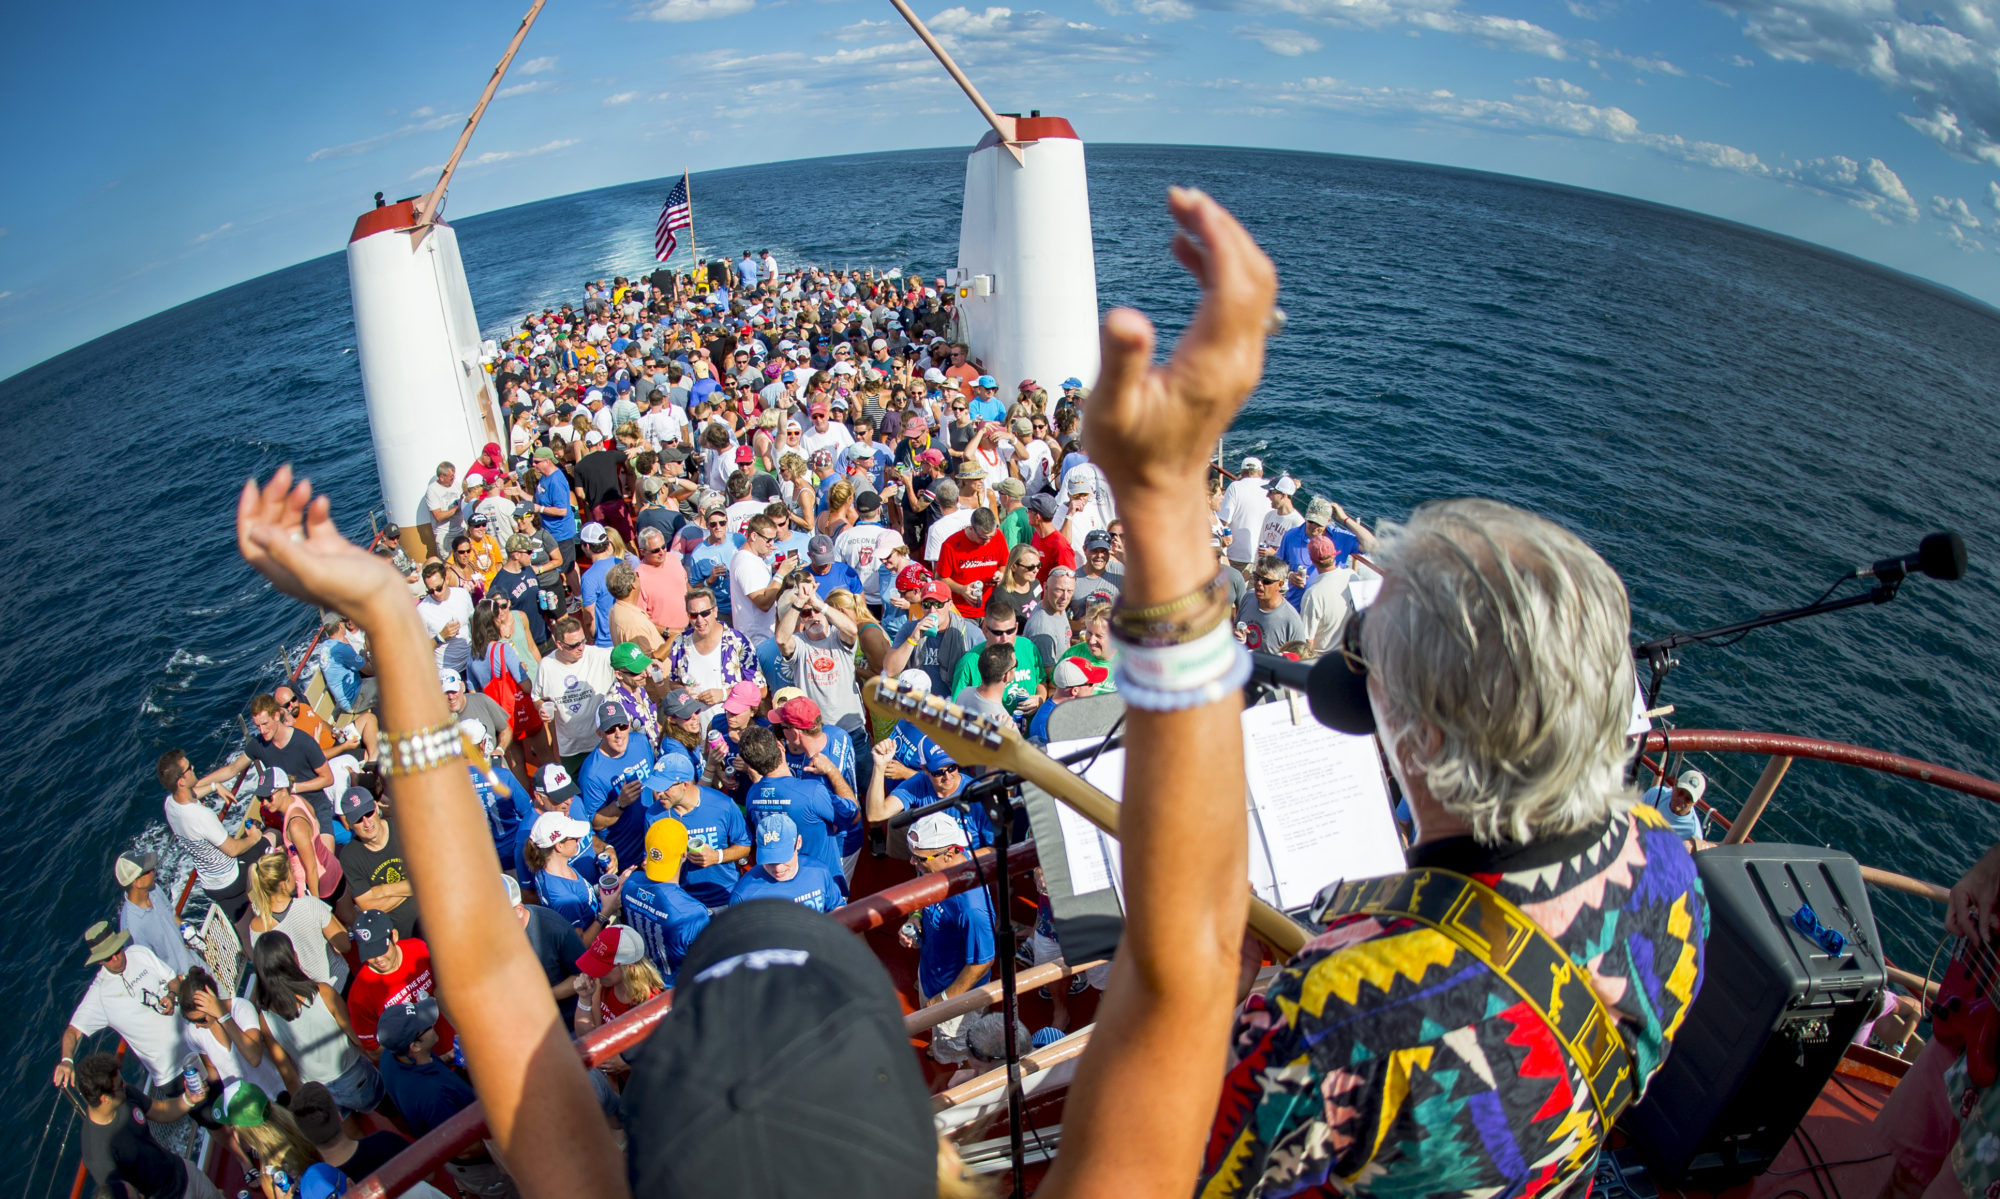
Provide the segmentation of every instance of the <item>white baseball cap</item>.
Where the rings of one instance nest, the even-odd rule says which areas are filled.
[[[561,810],[555,810],[542,813],[531,828],[530,841],[536,846],[543,849],[551,849],[562,840],[572,838],[587,842],[592,828],[587,822],[574,819]]]
[[[441,689],[447,693],[465,691],[465,685],[461,674],[456,670],[449,668],[439,668],[439,681]]]
[[[1241,466],[1241,470],[1245,472],[1253,470],[1260,470],[1264,467],[1261,459],[1255,456],[1246,456],[1242,461]]]
[[[933,852],[953,847],[965,848],[970,845],[963,828],[945,812],[935,812],[918,820],[911,825],[907,833],[909,847],[914,852]]]
[[[1285,474],[1279,478],[1271,489],[1281,494],[1290,495],[1295,494],[1299,487],[1298,481]]]
[[[593,521],[583,525],[580,531],[580,540],[587,545],[603,544],[608,542],[608,532],[603,524]]]

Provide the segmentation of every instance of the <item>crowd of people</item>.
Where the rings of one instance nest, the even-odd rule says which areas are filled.
[[[1114,691],[1124,702],[1124,933],[1063,1111],[1062,1147],[1038,1194],[1554,1193],[1584,1178],[1607,1128],[1584,1074],[1489,967],[1416,922],[1371,912],[1333,920],[1261,990],[1249,984],[1270,950],[1244,934],[1249,902],[1240,710],[1249,649],[1344,661],[1415,819],[1414,865],[1477,874],[1587,971],[1643,1089],[1699,985],[1706,918],[1686,848],[1621,780],[1633,683],[1623,585],[1575,535],[1505,505],[1457,500],[1374,532],[1252,457],[1226,477],[1208,454],[1256,383],[1275,314],[1276,272],[1242,227],[1208,196],[1177,189],[1168,202],[1204,302],[1165,366],[1139,313],[1109,313],[1096,385],[993,379],[953,340],[951,292],[916,280],[779,268],[756,254],[701,274],[593,281],[578,304],[528,315],[492,356],[508,428],[464,470],[438,466],[422,520],[368,550],[351,544],[289,467],[245,488],[236,518],[241,553],[284,592],[327,611],[315,666],[334,713],[325,719],[292,688],[257,697],[243,753],[204,776],[176,749],[157,760],[169,827],[209,901],[236,923],[257,976],[246,998],[225,997],[181,939],[150,854],[118,859],[124,915],[89,930],[90,988],[65,1031],[56,1077],[90,1104],[87,1158],[100,1182],[135,1195],[209,1195],[207,1181],[149,1151],[146,1123],[189,1114],[218,1128],[270,1199],[358,1177],[477,1098],[489,1132],[448,1165],[467,1194],[981,1194],[942,1138],[886,972],[828,913],[848,903],[863,855],[888,851],[926,872],[952,871],[995,839],[982,805],[953,808],[966,768],[913,726],[871,718],[858,688],[884,675],[1044,737],[1056,706]],[[977,885],[923,910],[898,935],[917,955],[917,1003],[944,1004],[990,977],[996,912]],[[588,1069],[566,1042],[672,988],[674,1010],[644,1045]],[[123,1035],[150,1086],[136,1099],[107,1055],[77,1056],[81,1036],[109,1027]],[[993,1036],[939,1022],[928,1049],[941,1062],[991,1059]],[[1380,596],[1355,610],[1361,555],[1380,565]],[[1060,954],[1053,925],[1037,920],[1037,954]]]

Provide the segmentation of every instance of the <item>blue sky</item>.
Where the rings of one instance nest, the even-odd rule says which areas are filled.
[[[1240,144],[1374,155],[1480,168],[1592,187],[1720,215],[1841,249],[2000,303],[2000,9],[1993,0],[1721,0],[1053,0],[1048,7],[916,5],[999,109],[1067,115],[1086,140]],[[442,1],[390,10],[317,5],[29,6],[12,15],[1,86],[14,119],[0,191],[0,377],[170,305],[340,247],[373,190],[409,195],[427,188],[518,17],[515,6]],[[878,0],[555,0],[546,7],[457,174],[448,217],[636,179],[795,157],[974,143],[983,127],[890,7]]]

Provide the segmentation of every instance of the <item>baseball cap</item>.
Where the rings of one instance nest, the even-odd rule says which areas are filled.
[[[798,830],[796,824],[788,815],[777,813],[766,817],[757,824],[755,860],[759,866],[790,862],[798,848]]]
[[[359,787],[350,787],[342,795],[339,802],[339,816],[347,823],[351,825],[358,820],[377,811],[377,804],[373,795],[368,791]]]
[[[511,874],[501,873],[502,885],[510,907],[519,907],[523,905],[522,891],[519,882]]]
[[[293,1094],[289,1107],[295,1120],[308,1140],[318,1145],[333,1141],[340,1133],[341,1115],[329,1090],[321,1082],[306,1082]]]
[[[811,699],[802,695],[786,701],[770,713],[770,724],[809,731],[821,723],[821,712],[817,703]]]
[[[1087,495],[1094,494],[1095,488],[1089,476],[1081,471],[1071,475],[1067,487],[1067,492],[1071,495]]]
[[[460,692],[465,689],[463,678],[458,671],[450,668],[441,668],[438,673],[440,688],[447,693]]]
[[[647,655],[634,642],[621,642],[612,649],[610,656],[610,664],[614,669],[635,674],[644,672],[653,664],[653,660]]]
[[[870,490],[858,492],[853,500],[857,513],[866,513],[879,511],[882,505],[881,496],[875,491]]]
[[[771,707],[774,711],[791,700],[805,696],[801,688],[794,686],[786,686],[773,691],[771,698]]]
[[[219,1124],[232,1127],[254,1127],[265,1124],[271,1098],[255,1083],[237,1079],[223,1090],[211,1113]]]
[[[383,1011],[378,1020],[376,1037],[383,1051],[400,1056],[406,1053],[438,1021],[438,1005],[434,997],[426,996],[416,1001],[390,1004]]]
[[[388,951],[393,930],[393,922],[387,911],[368,909],[360,912],[351,931],[351,938],[361,960],[366,961],[382,955]]]
[[[601,445],[604,440],[603,434],[598,429],[591,429],[585,435],[584,441],[588,445]]]
[[[667,816],[652,822],[647,829],[644,842],[643,871],[648,879],[658,882],[671,882],[679,876],[682,860],[687,852],[689,841],[687,830],[680,820]]]
[[[1309,539],[1305,546],[1310,560],[1316,563],[1334,561],[1338,556],[1338,550],[1332,539],[1322,534]]]
[[[551,762],[544,765],[539,773],[535,789],[552,801],[567,801],[577,794],[577,785],[561,762]]]
[[[663,797],[665,792],[675,786],[694,780],[696,775],[693,765],[685,755],[677,752],[661,754],[644,784],[644,790],[657,797]]]
[[[595,727],[600,734],[620,727],[630,727],[632,721],[630,716],[619,701],[608,699],[599,704],[595,714]]]
[[[1086,552],[1098,549],[1110,550],[1112,546],[1110,534],[1106,530],[1096,529],[1085,535],[1084,546]]]
[[[925,433],[929,427],[927,420],[921,415],[905,417],[901,425],[904,435],[913,437]]]
[[[1030,512],[1052,521],[1059,510],[1058,500],[1053,496],[1045,494],[1038,494],[1026,500],[1026,506]]]
[[[631,965],[644,960],[645,954],[643,939],[636,929],[622,924],[612,924],[604,928],[583,955],[576,959],[576,968],[591,978],[601,979],[608,975],[616,966]]]
[[[934,812],[914,822],[909,828],[907,835],[909,847],[913,852],[934,852],[952,847],[969,848],[969,841],[962,826],[945,812]]]
[[[704,711],[706,706],[696,699],[690,691],[682,688],[670,692],[661,699],[659,706],[662,712],[671,718],[686,719]]]
[[[898,591],[919,590],[929,583],[933,577],[928,569],[921,565],[913,562],[902,569],[896,576],[895,586]]]
[[[1015,498],[1020,498],[1025,495],[1025,485],[1021,480],[1010,476],[999,480],[995,485],[995,490],[1002,494]]]
[[[740,465],[746,465],[754,462],[754,452],[751,446],[745,445],[740,445],[735,449],[734,460]]]
[[[587,545],[608,544],[608,534],[605,526],[600,523],[593,521],[583,525],[580,532],[580,540]]]
[[[1330,525],[1333,520],[1333,511],[1331,502],[1324,498],[1314,499],[1309,505],[1305,517],[1307,521],[1325,526]]]
[[[887,348],[887,340],[879,337],[874,339],[870,343],[870,348],[878,350]]]
[[[146,873],[157,868],[159,857],[157,853],[131,850],[119,855],[114,864],[114,876],[119,887],[128,887],[137,879]]]
[[[517,533],[509,536],[505,544],[505,548],[508,553],[527,552],[532,552],[536,546],[536,541],[522,534]]]
[[[1053,673],[1053,683],[1059,687],[1071,687],[1100,684],[1108,677],[1109,671],[1104,667],[1091,665],[1078,658],[1068,658],[1059,662]]]
[[[635,1063],[624,1097],[628,1176],[634,1195],[732,1196],[775,1193],[775,1180],[790,1179],[816,1191],[891,1199],[928,1199],[936,1194],[936,1142],[929,1097],[887,973],[860,939],[834,919],[792,903],[773,900],[739,904],[718,915],[696,939],[677,975],[673,1019],[663,1022]],[[755,1027],[759,1034],[747,1039],[728,1030]]]
[[[1689,769],[1681,774],[1677,780],[1676,787],[1688,791],[1694,801],[1699,801],[1704,797],[1707,783],[1705,776],[1699,769]]]
[[[1064,391],[1073,390],[1080,390],[1083,386],[1082,381],[1076,377],[1072,376],[1063,380],[1060,386]]]
[[[289,788],[289,777],[280,767],[266,765],[257,770],[253,794],[258,798],[269,798],[277,791]]]
[[[1254,456],[1246,456],[1241,463],[1241,470],[1245,472],[1253,470],[1261,470],[1263,466],[1261,458]]]
[[[976,380],[975,385],[980,388],[990,389],[997,388],[997,381],[992,375],[981,375]]]
[[[1299,488],[1297,480],[1287,475],[1281,475],[1271,489],[1281,494],[1290,495],[1295,494]]]
[[[831,412],[828,403],[817,401],[810,405],[808,410],[809,415],[814,417],[827,415]]]
[[[952,595],[946,584],[933,579],[926,583],[921,593],[920,598],[926,601],[937,604],[946,604],[952,602]]]
[[[563,839],[587,840],[591,833],[591,827],[587,822],[570,817],[565,811],[559,809],[541,813],[532,825],[529,840],[540,849],[551,849]]]
[[[534,449],[531,455],[531,459],[555,462],[555,455],[552,449],[546,446],[542,446]]]
[[[730,687],[723,704],[724,711],[729,714],[737,715],[754,710],[761,702],[763,694],[756,683],[745,680],[736,683]]]
[[[834,559],[833,541],[823,534],[812,536],[808,543],[807,554],[812,565],[830,565]]]
[[[935,367],[926,369],[923,377],[926,383],[939,384],[943,383],[946,377],[942,371]]]

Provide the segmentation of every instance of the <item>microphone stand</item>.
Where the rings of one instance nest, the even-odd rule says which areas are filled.
[[[1823,601],[1792,609],[1764,613],[1754,618],[1694,631],[1675,633],[1635,645],[1633,651],[1634,658],[1648,663],[1651,674],[1646,696],[1646,708],[1655,708],[1666,676],[1678,660],[1671,656],[1671,651],[1680,647],[1745,633],[1760,628],[1858,606],[1883,604],[1895,599],[1902,579],[1882,579],[1875,588],[1868,592],[1835,600]]]

